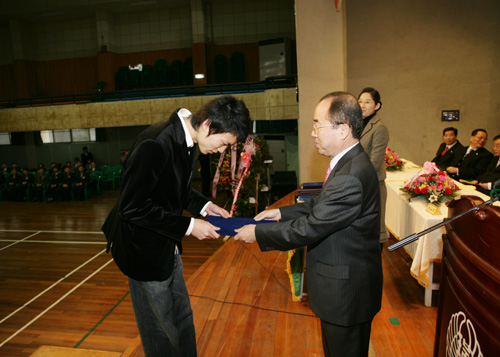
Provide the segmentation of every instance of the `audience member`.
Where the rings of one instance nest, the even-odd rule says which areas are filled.
[[[457,140],[458,130],[453,127],[448,127],[443,130],[443,141],[437,150],[436,155],[432,162],[436,163],[436,164],[440,170],[445,171],[452,163],[455,159],[459,159],[458,155],[463,151],[463,145]]]
[[[37,171],[37,173],[35,177],[35,181],[32,192],[32,200],[42,202],[43,200],[43,191],[45,187],[45,186],[48,182],[48,176],[45,171],[44,167],[39,167]]]
[[[60,186],[62,182],[62,175],[57,165],[52,166],[52,172],[49,178],[49,184],[47,192],[47,202],[51,203],[54,199],[54,198],[58,197],[59,193]]]
[[[73,171],[76,173],[78,171],[78,167],[83,165],[82,164],[82,163],[78,157],[75,157],[74,160],[74,162],[72,170]]]
[[[82,148],[83,151],[81,155],[81,162],[83,166],[86,166],[89,161],[94,161],[94,159],[92,153],[89,152],[87,147],[86,146]]]
[[[21,176],[22,178],[20,188],[20,196],[23,200],[27,200],[28,196],[27,197],[29,190],[30,192],[33,182],[34,184],[34,179],[30,172],[28,168],[23,168],[22,174]]]
[[[64,172],[62,176],[61,195],[61,199],[65,201],[70,201],[71,199],[71,195],[72,185],[75,181],[75,176],[70,167],[66,166],[64,169]]]
[[[454,180],[459,180],[461,179],[466,180],[471,180],[475,179],[484,173],[493,156],[484,146],[487,141],[487,132],[483,129],[475,129],[471,134],[470,145],[461,149],[456,158],[446,170]]]
[[[17,168],[13,167],[10,172],[10,176],[7,181],[6,186],[4,190],[4,196],[6,200],[11,201],[18,201],[21,199],[20,194],[20,185],[22,181],[22,176],[18,172]]]
[[[370,158],[371,163],[375,168],[379,182],[381,199],[380,232],[380,240],[381,248],[383,243],[387,241],[389,237],[385,223],[385,211],[387,192],[385,182],[386,175],[385,162],[385,154],[389,139],[389,131],[381,119],[377,114],[382,106],[381,98],[379,92],[373,88],[368,87],[362,90],[357,99],[362,111],[363,125],[363,129],[360,140],[361,145]]]
[[[7,163],[6,162],[2,162],[1,164],[1,168],[2,172],[7,173],[9,172]]]
[[[0,172],[0,189],[4,190],[3,189],[6,182],[6,177],[4,172],[3,169]]]
[[[78,168],[78,172],[75,176],[75,179],[74,198],[78,200],[84,200],[84,193],[85,185],[89,182],[89,178],[88,174],[85,170],[85,167],[81,164]]]
[[[90,161],[90,167],[88,169],[89,173],[91,173],[97,171],[98,171],[98,169],[96,165],[95,161]]]
[[[500,180],[500,135],[494,136],[493,150],[494,156],[490,162],[485,173],[479,176],[478,176],[476,180],[472,181],[473,184],[478,185],[478,190],[484,193],[489,195],[491,191],[494,187],[493,186],[496,181]]]

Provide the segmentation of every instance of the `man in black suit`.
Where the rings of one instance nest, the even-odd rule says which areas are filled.
[[[307,260],[306,274],[309,297],[312,310],[321,320],[323,345],[325,356],[367,356],[368,352],[372,320],[381,307],[383,277],[379,241],[380,205],[379,182],[374,168],[359,142],[363,126],[361,110],[355,97],[345,92],[336,92],[324,96],[314,110],[314,122],[312,135],[319,153],[331,158],[329,173],[319,196],[302,203],[262,212],[256,216],[256,220],[269,219],[282,221],[278,223],[249,225],[240,229],[234,239],[250,243],[257,242],[262,251],[277,250],[287,250],[307,246]]]
[[[471,132],[470,145],[461,149],[456,158],[446,170],[453,179],[457,180],[461,179],[466,180],[471,180],[475,179],[486,171],[487,167],[493,156],[488,150],[484,148],[487,141],[487,132],[483,129],[476,129]]]
[[[443,130],[443,143],[439,147],[436,153],[436,155],[432,162],[436,163],[436,164],[440,170],[445,171],[457,157],[457,154],[461,153],[461,150],[463,150],[463,145],[457,140],[458,130],[453,127],[448,127]]]
[[[119,201],[108,217],[102,228],[107,238],[115,262],[123,273],[128,276],[133,309],[146,356],[196,356],[196,339],[189,297],[183,276],[181,255],[182,251],[181,239],[187,235],[192,235],[198,239],[215,239],[219,237],[218,228],[203,220],[182,215],[184,209],[195,217],[208,214],[229,217],[229,213],[211,202],[191,187],[195,151],[193,146],[197,143],[202,154],[222,152],[230,145],[246,139],[251,125],[248,110],[243,102],[230,96],[221,96],[202,106],[194,115],[186,109],[177,109],[169,118],[154,124],[140,133],[124,163],[121,193]]]
[[[488,195],[489,195],[493,187],[494,183],[500,179],[500,135],[494,136],[494,140],[493,151],[494,156],[490,162],[485,173],[479,176],[476,180],[472,181],[472,184],[479,185],[478,190]]]

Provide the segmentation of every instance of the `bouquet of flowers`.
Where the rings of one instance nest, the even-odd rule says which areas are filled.
[[[387,171],[391,171],[402,170],[404,163],[401,159],[399,155],[395,153],[396,152],[390,149],[391,148],[386,148],[385,157],[385,167]]]
[[[217,188],[224,190],[231,196],[231,202],[236,197],[233,207],[230,208],[235,217],[251,217],[255,216],[255,204],[258,204],[258,211],[265,209],[266,202],[264,195],[256,197],[256,184],[259,190],[265,185],[258,179],[258,175],[264,173],[264,158],[269,155],[269,150],[265,141],[258,136],[252,136],[247,139],[247,143],[238,143],[233,151],[230,147],[225,154],[219,168],[219,177],[215,178]],[[217,167],[220,158],[213,162]],[[212,192],[215,198],[216,191]],[[249,168],[246,170],[242,169],[245,167]],[[252,204],[253,200],[258,201]]]
[[[446,173],[438,169],[435,163],[431,162],[426,162],[423,169],[405,183],[401,190],[405,192],[409,195],[409,202],[413,197],[423,196],[431,203],[438,206],[440,205],[443,197],[454,197],[459,188]]]

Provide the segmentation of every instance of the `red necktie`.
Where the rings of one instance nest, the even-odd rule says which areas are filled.
[[[443,157],[448,150],[449,150],[448,146],[447,145],[445,149],[442,153],[442,155]]]
[[[325,175],[323,183],[325,183],[329,176],[332,170],[331,166],[329,165]]]

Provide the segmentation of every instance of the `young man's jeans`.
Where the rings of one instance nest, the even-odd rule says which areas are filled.
[[[183,275],[181,255],[175,254],[175,266],[171,276],[166,281],[137,281],[129,278],[129,284],[133,308],[145,355],[149,357],[164,356],[196,356],[196,338],[190,301]]]

